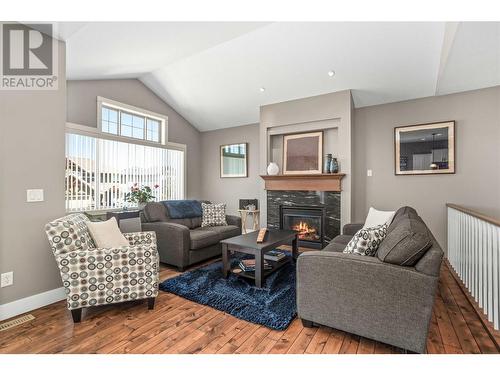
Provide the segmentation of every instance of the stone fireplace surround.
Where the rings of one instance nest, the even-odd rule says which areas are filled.
[[[267,227],[271,229],[280,229],[281,213],[280,207],[316,207],[324,209],[325,214],[323,231],[324,239],[324,245],[326,245],[335,237],[340,234],[340,229],[341,221],[340,217],[341,205],[341,193],[330,191],[289,191],[267,190]]]

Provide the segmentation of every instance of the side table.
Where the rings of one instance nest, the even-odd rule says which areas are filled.
[[[253,223],[252,228],[253,231],[258,230],[260,227],[260,210],[250,210],[241,209],[237,210],[239,211],[241,217],[242,223],[242,233],[245,234],[247,233],[246,223],[247,221],[248,215],[252,216]]]

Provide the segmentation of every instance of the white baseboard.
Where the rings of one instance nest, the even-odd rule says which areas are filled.
[[[28,297],[17,300],[6,304],[0,305],[0,321],[16,316],[59,301],[66,299],[66,296],[64,287],[62,287]]]

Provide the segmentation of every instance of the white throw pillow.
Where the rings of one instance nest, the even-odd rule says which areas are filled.
[[[365,256],[375,256],[376,253],[381,243],[386,236],[387,232],[388,224],[386,223],[381,225],[364,229],[360,229],[353,237],[344,250],[343,253],[353,254]]]
[[[372,207],[370,207],[367,217],[363,226],[363,229],[368,228],[379,226],[387,223],[389,226],[395,214],[395,211],[381,211],[377,210]]]
[[[121,232],[119,228],[115,217],[113,217],[107,221],[101,222],[87,222],[87,226],[92,237],[95,243],[98,248],[117,248],[123,246],[129,246],[130,244]]]

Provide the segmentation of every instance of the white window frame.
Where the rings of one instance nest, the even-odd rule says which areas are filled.
[[[187,145],[178,143],[170,142],[161,143],[116,135],[101,131],[101,129],[69,122],[66,122],[65,133],[76,134],[121,142],[146,146],[183,151],[183,177],[182,175],[183,195],[185,199],[187,196]],[[103,212],[112,211],[112,209],[98,209],[92,210],[89,212]],[[71,211],[72,214],[81,211]],[[84,209],[81,212],[86,212]],[[99,174],[99,171],[95,172]]]
[[[164,145],[168,143],[168,117],[164,115],[141,108],[106,98],[97,95],[97,129],[103,134],[107,134],[114,135],[111,133],[103,132],[102,127],[102,106],[129,113],[133,115],[137,115],[145,118],[144,127],[145,137],[147,133],[147,124],[146,117],[160,122],[159,137],[159,141],[150,141],[144,138],[143,141],[150,145],[156,145],[160,144]],[[118,134],[117,136],[123,140],[141,140],[137,138],[125,136]],[[121,133],[121,112],[118,113],[118,133]]]

